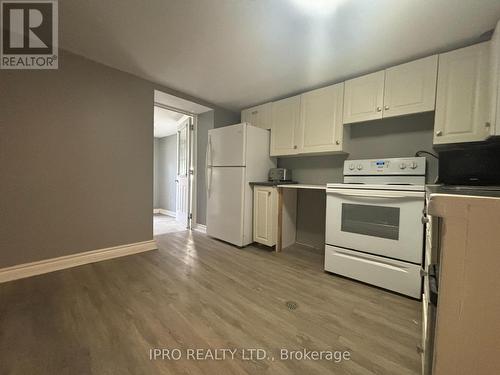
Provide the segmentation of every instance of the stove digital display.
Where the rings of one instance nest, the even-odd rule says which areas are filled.
[[[379,161],[375,161],[375,165],[377,169],[383,169],[384,167],[388,167],[389,163],[389,161],[381,160],[377,160]]]

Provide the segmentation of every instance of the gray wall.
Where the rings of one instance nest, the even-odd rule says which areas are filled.
[[[0,70],[0,207],[0,268],[39,260],[152,239],[153,179],[153,112],[154,88],[212,108],[226,118],[227,111],[200,100],[62,50],[60,50],[58,70],[33,71],[27,70]]]
[[[293,179],[302,183],[323,184],[330,182],[342,182],[342,170],[344,160],[349,159],[400,157],[414,156],[416,151],[423,150],[433,152],[432,144],[433,134],[434,112],[348,125],[351,131],[350,140],[350,155],[338,155],[280,158],[278,159],[278,166],[292,169]],[[324,244],[325,222],[325,193],[317,191],[298,192],[297,241],[318,248],[322,248]],[[428,158],[428,182],[434,181],[437,174],[437,162],[432,158]]]
[[[155,139],[155,154],[157,166],[157,173],[156,177],[157,183],[156,192],[157,200],[154,207],[176,212],[176,181],[177,145],[177,135],[175,134],[170,136]]]
[[[196,200],[196,220],[198,224],[206,225],[206,200],[205,167],[206,160],[205,160],[208,137],[208,130],[213,129],[214,127],[214,111],[210,111],[199,115],[198,117],[197,130],[197,148],[196,152],[197,164],[197,173]]]
[[[219,128],[225,126],[236,124],[240,123],[241,116],[240,113],[230,112],[232,111],[223,110],[219,109],[214,112],[214,128]]]
[[[47,71],[0,71],[0,126],[1,172],[0,195],[1,199],[0,252],[0,268],[22,263],[152,239],[153,165],[153,92],[151,83],[69,53],[61,53],[59,70]]]

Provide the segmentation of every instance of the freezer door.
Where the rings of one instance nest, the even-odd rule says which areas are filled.
[[[208,174],[207,181],[207,234],[211,236],[233,244],[239,246],[244,246],[243,239],[243,213],[244,191],[243,187],[244,183],[245,171],[245,167],[210,167],[206,170]]]
[[[207,161],[209,166],[245,166],[246,164],[245,156],[246,140],[246,124],[239,124],[210,130],[208,134],[207,153]]]

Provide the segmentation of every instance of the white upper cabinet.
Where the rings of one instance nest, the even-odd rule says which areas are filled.
[[[490,82],[490,42],[485,42],[439,55],[439,61],[434,136],[434,144],[480,141],[485,140],[490,134],[491,129],[490,110],[491,101]]]
[[[433,111],[435,107],[436,86],[437,76],[438,56],[434,55],[426,58],[421,59],[393,67],[385,70],[385,82],[384,97],[383,118],[422,112]]]
[[[378,119],[382,118],[385,71],[380,71],[347,81],[345,83],[344,107],[343,122],[348,123],[358,122]]]
[[[298,146],[300,143],[300,134],[299,130],[300,122],[300,95],[273,102],[272,108],[271,144],[270,156],[278,156],[293,155],[298,153]]]
[[[434,55],[357,78],[345,82],[344,115],[344,123],[351,123],[404,115],[435,110],[435,106],[437,71],[438,56]]]
[[[307,92],[301,95],[300,127],[301,135],[301,141],[299,145],[299,153],[310,153],[333,152],[342,150],[343,134],[343,127],[342,116],[343,106],[344,84],[342,83]]]
[[[247,122],[255,126],[265,129],[271,129],[272,113],[272,103],[266,103],[261,105],[246,109],[241,112],[241,122]]]

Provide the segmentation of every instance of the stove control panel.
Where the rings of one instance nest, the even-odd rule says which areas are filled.
[[[351,175],[418,175],[423,176],[426,172],[426,161],[425,157],[412,157],[408,158],[396,158],[376,159],[354,160],[346,160],[344,163],[344,175],[348,176]]]

